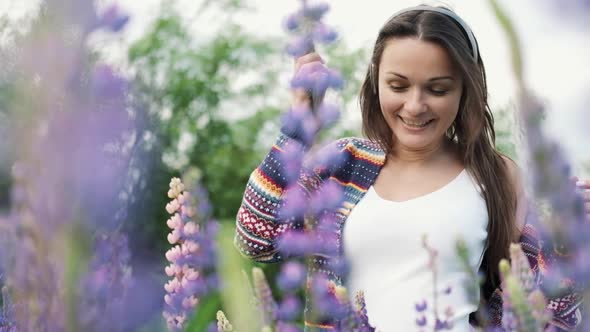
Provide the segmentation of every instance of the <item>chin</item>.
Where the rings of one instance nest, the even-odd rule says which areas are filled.
[[[421,150],[433,145],[435,142],[435,140],[415,137],[408,137],[398,136],[397,139],[398,144],[402,145],[407,148],[413,150]]]

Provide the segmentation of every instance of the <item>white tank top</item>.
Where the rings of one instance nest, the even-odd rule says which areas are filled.
[[[428,331],[434,324],[433,301],[433,274],[428,267],[429,255],[422,245],[422,237],[426,234],[428,245],[438,251],[436,262],[438,269],[437,285],[439,314],[443,317],[447,307],[451,306],[453,311],[451,320],[454,326],[453,331],[470,331],[468,315],[476,310],[479,302],[479,293],[469,295],[465,288],[468,275],[456,252],[456,241],[460,238],[464,239],[470,253],[470,267],[477,273],[482,260],[487,232],[488,215],[485,202],[477,186],[465,169],[457,177],[440,189],[425,195],[402,202],[389,201],[380,197],[371,186],[349,215],[344,227],[344,250],[351,269],[347,284],[352,300],[359,289],[364,292],[369,321],[379,331],[419,331],[416,321],[420,316],[414,305],[426,299],[428,305],[426,311]],[[444,293],[451,286],[450,295]]]

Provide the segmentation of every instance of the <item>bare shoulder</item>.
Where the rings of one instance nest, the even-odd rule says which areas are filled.
[[[516,196],[516,209],[515,224],[520,234],[525,225],[527,209],[527,200],[524,188],[524,184],[522,175],[522,171],[515,161],[510,158],[506,156],[502,155],[503,160],[507,168],[510,177],[510,181],[513,185]]]

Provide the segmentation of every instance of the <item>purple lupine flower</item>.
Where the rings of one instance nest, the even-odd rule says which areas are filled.
[[[300,332],[303,330],[294,324],[282,322],[278,322],[276,327],[276,331],[279,332]]]
[[[288,221],[293,218],[301,218],[306,211],[307,194],[304,188],[302,188],[299,184],[295,184],[286,188],[284,192],[283,198],[284,202],[279,212],[280,219]]]
[[[287,16],[283,24],[286,30],[290,31],[288,32],[293,32],[299,28],[301,23],[301,16],[299,13],[295,13]]]
[[[320,165],[329,165],[336,169],[342,166],[346,161],[346,157],[341,153],[341,149],[336,144],[332,144],[322,149],[322,153],[314,154],[310,156],[308,168],[313,169]]]
[[[452,291],[452,287],[450,286],[446,287],[443,291],[443,292],[445,295],[449,295]]]
[[[305,153],[304,148],[301,144],[293,143],[295,144],[289,144],[285,149],[284,154],[281,154],[281,162],[285,171],[285,176],[288,183],[293,183],[299,178],[303,160],[304,154]]]
[[[306,278],[306,269],[305,265],[295,261],[291,261],[286,263],[282,265],[280,273],[277,278],[277,284],[280,289],[284,292],[291,292],[295,291],[303,286]]]
[[[325,231],[317,230],[309,233],[309,236],[315,240],[314,248],[315,246],[315,253],[326,255],[333,257],[338,254],[339,246],[339,235],[334,231]]]
[[[295,13],[288,16],[285,21],[285,26],[287,30],[293,34],[293,38],[287,46],[286,50],[288,54],[296,58],[300,57],[315,50],[315,42],[322,43],[328,43],[337,39],[337,32],[320,21],[329,9],[329,5],[325,3],[321,3],[312,5],[308,5],[306,0],[301,0],[302,4],[302,8]],[[342,79],[339,73],[327,68],[321,64],[303,66],[296,74],[291,83],[291,88],[302,88],[309,92],[313,99],[312,106],[314,110],[318,108],[323,101],[323,97],[328,88],[333,88],[338,89],[342,88]],[[323,124],[329,124],[331,119],[335,116],[331,114],[327,114],[331,116],[324,117]]]
[[[129,87],[129,83],[117,74],[110,66],[104,65],[97,65],[93,72],[91,84],[91,88],[93,92],[93,98],[103,101],[108,99],[111,103],[115,101],[123,102]]]
[[[342,186],[333,181],[326,181],[319,187],[316,193],[312,196],[310,210],[314,215],[318,215],[322,212],[327,211],[332,211],[341,205],[343,201],[343,191]],[[326,218],[322,220],[326,226],[333,224],[333,220]]]
[[[98,26],[100,27],[104,27],[114,32],[120,31],[128,22],[130,17],[124,13],[120,11],[119,7],[116,5],[112,5],[100,16]]]
[[[2,306],[0,309],[0,331],[5,332],[17,332],[16,326],[13,321],[13,304],[12,304],[6,287],[2,286],[1,293]],[[0,286],[3,285],[4,281],[2,275],[0,275]]]
[[[426,326],[427,322],[427,318],[424,316],[420,316],[420,317],[416,319],[416,324],[421,327]]]
[[[449,321],[445,320],[442,320],[437,318],[435,322],[435,331],[439,331],[452,329],[452,325]]]
[[[340,110],[338,106],[331,104],[322,103],[317,113],[320,123],[322,127],[326,127],[330,126],[335,123],[336,123],[340,116]]]
[[[284,321],[294,321],[300,314],[302,310],[302,304],[300,299],[296,296],[292,295],[288,295],[281,301],[278,307],[277,312],[277,319]]]
[[[286,46],[286,52],[291,56],[297,58],[302,56],[310,52],[314,47],[312,38],[308,36],[300,36],[295,38]]]
[[[342,76],[335,70],[330,69],[319,63],[315,63],[307,66],[303,66],[294,76],[291,81],[291,88],[295,89],[298,88],[309,90],[314,95],[321,95],[325,94],[326,90],[330,88],[337,89],[341,89],[343,86]]]
[[[586,0],[574,0],[565,2],[554,0],[544,0],[540,2],[543,8],[544,7],[552,14],[556,16],[560,21],[560,23],[574,23],[579,28],[586,29],[587,27],[586,23],[587,19],[590,15],[590,1]]]
[[[288,15],[284,22],[284,26],[288,32],[295,34],[300,33],[294,37],[287,47],[287,53],[295,57],[299,57],[314,50],[314,41],[320,43],[330,43],[337,39],[337,33],[332,29],[328,27],[321,21],[323,17],[329,9],[328,3],[320,3],[313,5],[308,5],[306,0],[302,0],[302,8],[295,13]]]
[[[290,110],[283,115],[281,120],[282,128],[284,132],[300,138],[305,145],[308,146],[312,144],[316,135],[320,128],[320,124],[312,113],[309,107],[305,106],[293,106]]]
[[[544,246],[543,254],[547,268],[543,278],[549,281],[542,286],[545,292],[556,293],[563,287],[561,280],[572,277],[578,287],[583,288],[589,286],[590,274],[589,262],[581,260],[576,260],[575,257],[588,250],[588,238],[590,238],[590,223],[587,222],[582,199],[571,181],[571,168],[558,144],[545,136],[539,120],[544,110],[543,105],[532,95],[524,93],[520,96],[522,118],[526,132],[527,154],[534,193],[537,199],[549,203],[550,208],[548,215],[544,216],[540,213],[536,213],[530,222],[535,223],[539,230]],[[566,257],[573,257],[573,259],[563,259]]]
[[[313,28],[312,32],[312,36],[313,40],[316,40],[323,43],[330,43],[336,40],[338,36],[338,35],[335,30],[329,27],[322,23],[317,23]]]
[[[358,323],[360,332],[374,332],[375,328],[370,325],[366,308],[366,304],[363,291],[359,291],[355,296],[355,300],[356,310],[355,312],[356,320]]]
[[[542,330],[550,318],[545,310],[546,300],[536,284],[532,283],[532,272],[527,259],[521,249],[520,245],[513,244],[510,248],[511,267],[507,260],[502,260],[499,265],[501,278],[503,287],[502,297],[503,301],[503,313],[509,319],[505,322],[501,322],[506,329],[527,330]]]
[[[291,256],[301,256],[306,254],[313,253],[317,247],[316,241],[312,238],[306,232],[297,230],[290,230],[285,232],[277,241],[277,248],[288,257]]]
[[[98,264],[100,257],[109,256],[114,243],[98,244],[101,240],[99,234],[108,234],[120,226],[121,219],[116,215],[120,208],[119,195],[126,175],[129,155],[120,147],[130,141],[124,137],[134,131],[133,124],[128,115],[125,102],[126,82],[107,66],[96,65],[89,58],[85,47],[88,36],[96,29],[96,15],[92,1],[47,0],[44,5],[44,13],[38,22],[41,28],[32,28],[27,36],[19,41],[20,56],[16,62],[19,86],[14,109],[9,109],[10,122],[18,125],[15,135],[21,144],[15,157],[18,161],[14,169],[14,200],[11,209],[11,222],[8,226],[13,238],[3,244],[3,255],[9,251],[11,256],[2,262],[8,266],[6,282],[15,303],[15,324],[19,330],[65,330],[66,314],[63,304],[66,300],[79,309],[85,308],[76,319],[78,325],[87,325],[87,318],[100,315],[103,322],[127,324],[126,318],[116,311],[117,301],[126,295],[123,278],[113,281],[113,275],[126,275],[126,270],[117,270],[121,265],[116,263]],[[80,265],[80,275],[87,279],[66,281],[66,257],[77,248],[70,247],[73,243],[91,251],[90,255],[95,257],[85,270],[85,260]],[[97,241],[97,249],[79,238],[78,234]],[[129,258],[119,249],[119,258],[124,261]],[[106,299],[112,301],[106,309],[101,302]],[[95,301],[96,306],[87,307],[88,301]],[[65,287],[73,288],[71,293]],[[126,320],[116,322],[117,318]]]
[[[347,313],[347,305],[337,296],[337,288],[342,287],[337,285],[332,281],[330,281],[323,273],[314,273],[311,279],[310,295],[318,314],[322,317],[330,317],[339,320],[344,318]]]
[[[308,5],[306,0],[303,0],[304,6],[302,10],[302,15],[312,21],[319,22],[323,17],[330,9],[330,5],[326,2],[320,2],[312,5]]]
[[[98,330],[121,331],[127,327],[123,318],[123,313],[128,302],[128,298],[132,285],[133,280],[130,263],[130,255],[126,235],[113,233],[98,235],[95,241],[94,255],[90,262],[86,275],[81,279],[80,288],[81,299],[80,310],[80,324],[86,330]]]
[[[38,246],[42,244],[43,236],[35,242],[35,238],[39,236],[39,228],[32,225],[32,214],[28,200],[12,206],[6,229],[3,240],[3,248],[8,249],[1,252],[2,256],[3,271],[7,272],[3,294],[7,293],[6,289],[10,290],[12,304],[8,308],[13,309],[11,323],[18,330],[31,330],[52,328],[56,329],[63,328],[63,317],[50,303],[59,299],[56,282],[60,277],[57,267],[49,263],[45,256],[39,256]],[[15,175],[24,176],[14,178],[14,186],[25,186],[28,173],[18,171]],[[42,319],[51,317],[54,321],[49,324]]]
[[[418,312],[422,312],[426,310],[427,308],[427,302],[426,300],[422,300],[422,301],[415,304],[415,310]]]

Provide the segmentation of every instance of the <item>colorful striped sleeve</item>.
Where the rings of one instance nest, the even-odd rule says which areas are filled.
[[[252,173],[247,184],[243,199],[236,218],[236,232],[234,240],[235,245],[242,255],[259,262],[279,262],[282,258],[275,245],[277,238],[289,228],[299,229],[303,227],[303,220],[291,220],[287,222],[280,220],[279,211],[283,203],[284,194],[289,183],[289,172],[299,174],[297,183],[308,196],[322,182],[321,177],[327,175],[317,167],[297,167],[297,160],[290,163],[286,161],[287,154],[296,155],[293,152],[300,148],[303,153],[307,151],[306,147],[297,140],[282,133],[277,139],[271,149],[262,162]]]

